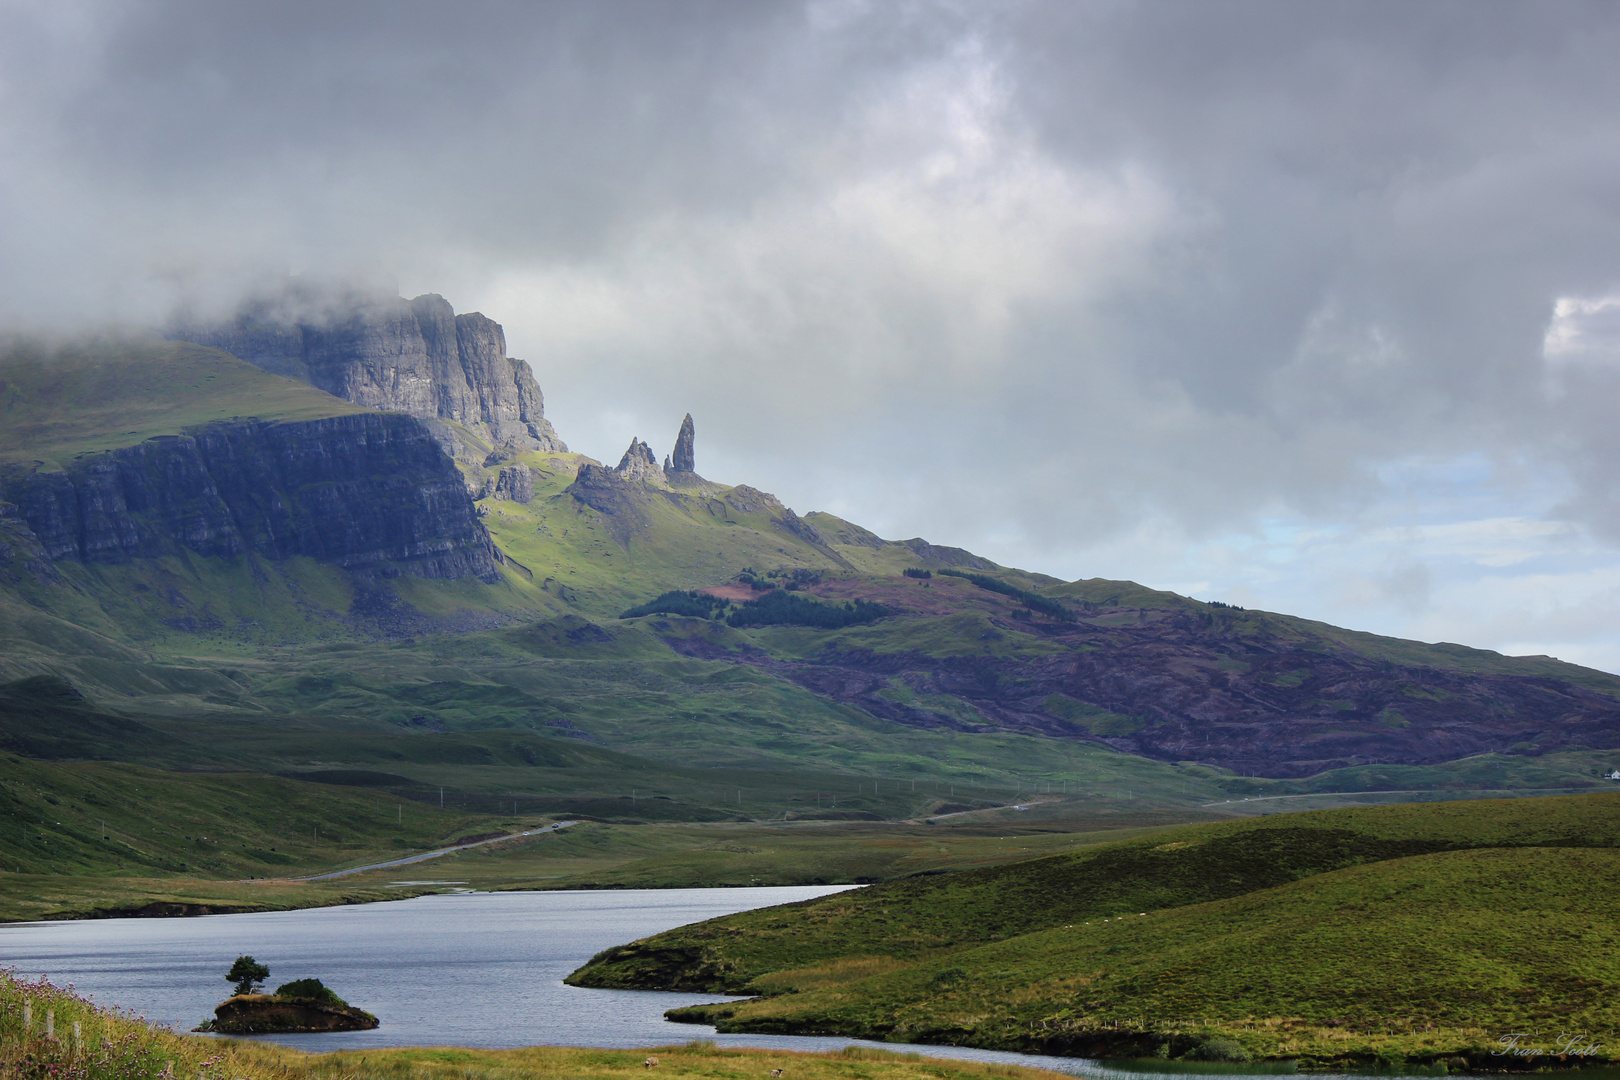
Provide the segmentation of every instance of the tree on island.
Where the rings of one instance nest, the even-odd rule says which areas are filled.
[[[252,995],[268,976],[270,972],[268,967],[258,962],[251,955],[241,955],[235,960],[225,978],[229,981],[235,983],[235,995]]]

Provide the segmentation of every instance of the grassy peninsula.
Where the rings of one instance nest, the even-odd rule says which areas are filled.
[[[1322,811],[1191,827],[995,868],[898,881],[801,904],[740,914],[678,929],[603,953],[569,979],[579,985],[727,990],[761,994],[757,1000],[680,1010],[679,1017],[718,1025],[722,1030],[833,1034],[1074,1054],[1288,1060],[1316,1066],[1381,1063],[1501,1065],[1499,1039],[1516,1031],[1543,1047],[1570,1033],[1599,1044],[1620,1019],[1615,1003],[1620,974],[1620,794]]]

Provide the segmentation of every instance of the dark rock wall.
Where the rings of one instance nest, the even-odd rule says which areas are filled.
[[[349,298],[336,306],[290,314],[265,304],[245,310],[227,323],[176,327],[169,336],[222,349],[267,371],[305,381],[347,401],[377,409],[402,412],[421,419],[445,419],[484,427],[493,440],[532,449],[563,451],[568,449],[544,416],[543,396],[527,363],[508,357],[502,326],[479,313],[456,315],[448,302],[436,294],[426,294],[408,302],[399,298]]]
[[[361,414],[295,423],[227,422],[209,425],[189,435],[156,438],[135,446],[80,458],[62,473],[35,474],[12,482],[5,494],[50,559],[112,562],[174,554],[182,548],[204,556],[233,557],[251,551],[273,559],[306,556],[349,567],[373,567],[386,575],[405,573],[428,578],[496,577],[499,557],[455,467],[420,422],[398,415]]]

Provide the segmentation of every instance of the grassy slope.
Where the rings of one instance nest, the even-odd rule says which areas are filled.
[[[179,434],[187,427],[219,420],[250,416],[268,420],[306,420],[366,411],[305,384],[270,375],[223,352],[185,343],[152,341],[111,343],[58,350],[14,349],[0,356],[0,463],[46,463],[47,468],[83,454],[132,445],[154,436]]]
[[[1371,660],[1481,674],[1515,675],[1558,679],[1605,693],[1620,695],[1620,676],[1564,662],[1545,656],[1512,656],[1452,643],[1428,643],[1350,630],[1314,620],[1264,611],[1221,608],[1167,591],[1155,590],[1133,582],[1102,579],[1086,579],[1040,590],[1045,595],[1136,612],[1195,611],[1215,619],[1223,632],[1233,639],[1268,638],[1287,643],[1313,643],[1320,647],[1340,647]]]
[[[1211,1037],[1237,1042],[1252,1056],[1331,1062],[1464,1059],[1486,1065],[1499,1035],[1518,1030],[1547,1045],[1557,1032],[1603,1032],[1619,1020],[1620,960],[1620,795],[1347,810],[1183,829],[1045,859],[935,878],[912,879],[682,928],[604,953],[569,980],[586,985],[746,989],[768,995],[753,1001],[683,1009],[675,1015],[730,1030],[822,1033],[1077,1054],[1194,1054]]]
[[[278,907],[336,900],[334,888],[217,888],[201,881],[292,876],[401,856],[443,845],[459,836],[499,831],[503,824],[484,816],[406,802],[377,793],[250,773],[175,774],[128,764],[40,762],[0,753],[0,919],[32,918],[58,911],[139,904],[135,897],[251,907]]]
[[[646,1075],[646,1050],[608,1050],[537,1047],[506,1051],[441,1048],[364,1050],[312,1055],[271,1043],[181,1036],[96,1007],[69,992],[44,984],[21,983],[0,972],[0,1069],[24,1078],[72,1075],[88,1080],[161,1080],[178,1075],[206,1080],[528,1080],[540,1077],[585,1077],[607,1079]],[[656,1048],[659,1075],[724,1080],[755,1080],[778,1068],[794,1080],[1035,1080],[1056,1075],[1035,1069],[940,1060],[862,1050],[815,1054],[756,1050],[721,1050],[708,1043]],[[56,1039],[46,1039],[42,1029],[47,1009],[55,1015]],[[69,1032],[78,1022],[87,1052],[76,1053]],[[31,1005],[32,1031],[22,1029],[22,1004]]]
[[[706,1016],[730,1014],[722,1029],[810,1031],[1060,1052],[1150,1052],[1160,1045],[1179,1057],[1213,1034],[1237,1042],[1257,1057],[1295,1057],[1322,1063],[1395,1057],[1430,1061],[1462,1054],[1483,1065],[1503,1032],[1533,1032],[1544,1045],[1558,1032],[1608,1032],[1620,1019],[1620,935],[1620,851],[1531,847],[1450,852],[1347,868],[1246,895],[1199,905],[1055,928],[942,956],[917,964],[744,1005],[692,1010]]]
[[[1146,814],[1052,822],[996,821],[935,828],[884,822],[756,824],[728,823],[632,825],[586,822],[546,837],[468,850],[414,873],[412,877],[450,878],[480,889],[646,888],[868,883],[919,874],[996,865],[1137,834],[1163,826],[1162,815]],[[384,883],[398,872],[381,871],[346,879],[359,887]]]
[[[569,978],[578,985],[739,991],[767,975],[857,957],[922,958],[938,950],[977,945],[1080,921],[1179,907],[1252,893],[1341,868],[1450,850],[1531,846],[1620,848],[1619,794],[1330,810],[1197,826],[1012,865],[935,877],[912,878],[800,904],[748,912],[676,929],[604,952]]]

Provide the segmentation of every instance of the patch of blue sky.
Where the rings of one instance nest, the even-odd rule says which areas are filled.
[[[1563,478],[1514,462],[1504,464],[1477,453],[1446,459],[1415,459],[1389,463],[1376,470],[1384,495],[1332,523],[1283,512],[1267,516],[1247,528],[1192,542],[1169,527],[1139,528],[1129,538],[1099,545],[1086,555],[1101,576],[1133,578],[1187,595],[1305,616],[1367,631],[1429,641],[1453,641],[1518,655],[1548,655],[1620,673],[1620,552],[1554,513],[1570,490]]]

